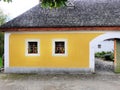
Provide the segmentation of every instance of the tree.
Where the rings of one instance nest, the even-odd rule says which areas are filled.
[[[0,0],[1,1],[8,2],[12,2],[12,0]]]
[[[4,35],[1,31],[0,33],[0,57],[3,55],[4,51]],[[1,26],[4,22],[5,24],[6,18],[7,16],[3,14],[2,10],[0,8],[0,24]]]
[[[61,7],[66,6],[66,2],[69,0],[39,0],[43,3],[42,4],[41,3],[42,7],[49,8],[57,8]]]
[[[7,16],[3,14],[2,10],[0,8],[0,25],[2,25],[6,20],[6,18]]]
[[[41,4],[43,8],[57,8],[61,7],[66,6],[66,2],[69,0],[40,0]],[[8,2],[8,3],[13,1],[11,0],[0,0],[1,1]]]

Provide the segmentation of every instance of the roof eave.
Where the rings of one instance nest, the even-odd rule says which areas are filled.
[[[39,31],[85,31],[83,30],[88,31],[120,31],[120,26],[81,26],[79,27],[17,27],[13,28],[15,27],[11,28],[0,28],[0,31],[5,32],[17,32],[26,31],[30,32]]]

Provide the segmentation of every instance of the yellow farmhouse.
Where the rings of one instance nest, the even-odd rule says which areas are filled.
[[[4,58],[4,62],[5,64],[4,68],[6,73],[27,73],[52,72],[69,72],[73,73],[88,72],[95,72],[95,62],[94,49],[96,44],[97,46],[99,42],[109,39],[113,39],[115,44],[114,45],[116,49],[114,54],[115,58],[114,62],[115,70],[116,72],[120,72],[120,67],[119,62],[120,62],[118,54],[120,51],[119,49],[120,45],[120,17],[116,17],[120,15],[120,13],[117,8],[117,4],[119,7],[120,1],[119,3],[115,0],[114,3],[112,1],[107,2],[107,1],[104,3],[94,2],[94,0],[91,0],[91,4],[87,1],[79,0],[78,1],[74,1],[70,7],[68,6],[57,9],[47,9],[43,8],[39,5],[36,6],[19,16],[1,26],[0,30],[5,32]],[[114,4],[115,2],[116,4],[116,9]],[[114,14],[112,13],[115,12]]]

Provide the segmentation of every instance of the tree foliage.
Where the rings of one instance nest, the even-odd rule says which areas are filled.
[[[0,56],[1,58],[4,52],[4,34],[0,32]]]
[[[8,2],[12,2],[12,0],[0,0],[1,1]]]
[[[0,33],[0,57],[3,55],[4,51],[4,35],[1,31]],[[2,10],[0,8],[0,24],[1,26],[4,22],[5,24],[6,18],[7,16],[3,14]]]
[[[66,2],[69,0],[41,0],[42,4],[41,3],[42,7],[49,8],[57,8],[61,7],[66,6]]]
[[[57,8],[61,7],[66,6],[66,2],[69,0],[40,0],[41,4],[43,8]],[[12,2],[12,0],[0,0],[1,1],[8,2]]]
[[[2,10],[0,8],[0,25],[2,25],[5,21],[7,16],[3,14]]]

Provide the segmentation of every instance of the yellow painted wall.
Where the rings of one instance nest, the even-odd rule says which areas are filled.
[[[87,33],[83,32],[81,33],[37,33],[33,34],[19,33],[12,33],[10,36],[10,43],[9,41],[10,48],[9,46],[10,59],[9,64],[10,62],[10,67],[43,67],[49,68],[47,67],[56,68],[62,67],[60,68],[85,68],[89,67],[89,42],[96,37],[103,33]],[[54,39],[67,39],[68,41],[68,56],[52,56],[52,40]],[[25,43],[26,39],[40,39],[40,56],[25,56]]]

